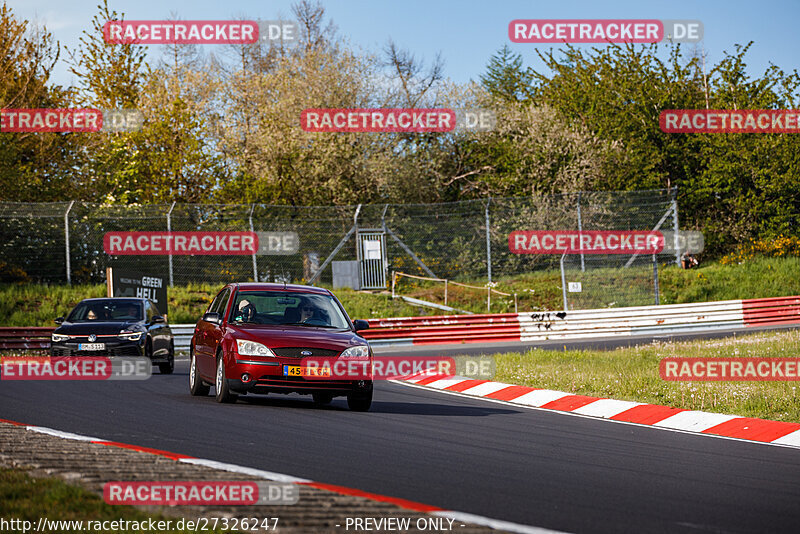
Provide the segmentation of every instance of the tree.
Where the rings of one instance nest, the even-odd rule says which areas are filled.
[[[481,83],[492,97],[505,101],[522,101],[531,99],[531,91],[532,77],[528,69],[524,69],[521,55],[512,53],[507,44],[491,57],[487,66],[487,72],[480,76]]]
[[[67,107],[72,96],[72,92],[59,86],[48,86],[50,74],[60,55],[60,47],[44,27],[31,27],[28,22],[19,20],[4,1],[0,8],[0,109],[39,108]],[[0,200],[37,201],[60,200],[78,194],[71,172],[78,149],[75,136],[70,134],[48,133],[24,133],[0,132]]]

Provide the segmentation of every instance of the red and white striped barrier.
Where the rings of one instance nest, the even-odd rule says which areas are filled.
[[[420,374],[407,377],[404,382],[457,394],[473,396],[531,407],[571,413],[617,421],[652,426],[665,429],[706,434],[787,446],[800,447],[800,424],[681,409],[665,406],[580,395],[564,392],[454,376]]]
[[[651,335],[748,328],[775,325],[800,324],[800,296],[722,301],[699,303],[586,310],[559,312],[414,317],[370,320],[370,329],[362,333],[375,346],[396,345],[415,345],[445,343],[508,341],[534,341],[579,339],[618,336]]]

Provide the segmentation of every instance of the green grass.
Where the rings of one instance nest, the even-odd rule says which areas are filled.
[[[659,278],[662,304],[800,295],[800,257],[784,258],[757,258],[741,265],[706,264],[692,270],[683,270],[673,265],[661,265]],[[105,296],[105,285],[25,285],[3,284],[0,288],[0,326],[51,326],[54,318],[66,313],[83,298]],[[572,272],[568,281],[582,281],[585,292],[570,294],[572,306],[584,309],[650,304],[652,296],[652,275],[642,268],[634,270],[616,269],[601,269],[578,273]],[[560,271],[538,271],[497,280],[497,289],[507,293],[518,293],[518,311],[562,310]],[[383,292],[371,293],[343,289],[335,291],[352,318],[371,318],[445,314],[437,309],[410,305]],[[197,284],[169,288],[169,321],[174,324],[195,322],[219,289],[221,284]],[[448,304],[456,308],[479,313],[487,312],[485,289],[469,289],[450,285],[448,291]],[[442,283],[425,282],[405,278],[397,285],[400,294],[440,303],[444,303],[444,287]],[[514,312],[514,298],[493,295],[491,313]],[[465,280],[468,284],[484,286],[487,280]]]
[[[684,270],[673,264],[659,264],[660,304],[669,304],[800,295],[800,257],[782,258],[756,258],[742,265],[702,264],[697,269]],[[567,281],[580,281],[583,285],[583,293],[569,293],[571,309],[586,309],[654,304],[652,273],[651,267],[633,269],[593,269],[585,272],[567,271]],[[518,293],[518,311],[563,310],[560,270],[532,272],[498,279],[496,289],[508,293]],[[448,289],[448,305],[477,313],[487,313],[486,290],[465,289],[450,285]],[[442,283],[399,278],[398,293],[439,303],[444,302],[444,287]],[[491,312],[514,312],[514,298],[493,296]],[[485,286],[486,279],[462,281],[469,284]]]
[[[58,479],[32,477],[22,470],[0,468],[0,516],[6,520],[17,519],[31,522],[35,528],[40,518],[67,521],[73,520],[110,521],[121,520],[145,522],[151,518],[156,521],[172,521],[173,528],[158,532],[189,533],[195,531],[174,529],[179,518],[165,516],[158,514],[145,513],[133,507],[108,505],[97,495],[82,488],[70,485]],[[56,532],[84,532],[90,529],[61,528]],[[153,532],[145,528],[141,530],[133,529],[119,531],[131,533]],[[21,528],[7,530],[21,532]],[[212,532],[226,532],[221,529]],[[91,529],[93,533],[101,530]]]
[[[696,269],[684,270],[674,266],[662,271],[660,278],[663,303],[682,303],[800,295],[800,257],[774,258],[757,258],[740,265],[728,265],[716,264],[702,265]]]
[[[496,381],[539,388],[550,389],[591,396],[666,405],[684,409],[705,411],[783,421],[800,422],[800,382],[755,381],[751,382],[678,382],[661,380],[659,373],[659,361],[668,357],[800,357],[800,330],[778,331],[712,340],[652,344],[606,351],[584,350],[557,351],[536,349],[523,353],[509,353],[496,356]]]

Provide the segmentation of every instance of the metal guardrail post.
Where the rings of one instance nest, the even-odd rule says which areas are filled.
[[[71,285],[71,268],[70,245],[69,224],[68,220],[69,214],[75,202],[73,199],[70,203],[66,211],[64,216],[65,232],[65,244],[66,266],[66,276],[68,285]]]
[[[487,269],[488,281],[492,283],[492,271],[491,252],[490,229],[490,224],[489,207],[491,200],[490,196],[486,203],[485,208],[486,239],[487,263]]]
[[[674,243],[676,260],[676,264],[680,266],[681,251],[680,250],[679,228],[678,215],[678,209],[677,200],[673,197],[672,204],[673,223],[674,237]]]
[[[255,250],[252,256],[253,270],[253,278],[254,282],[258,282],[256,251]],[[254,233],[253,219],[253,215],[255,204],[251,204],[251,209],[249,215],[249,224],[250,232]]]
[[[581,196],[582,192],[578,192],[577,209],[577,217],[579,237],[579,242],[582,243],[582,225],[581,202]],[[585,267],[583,247],[581,243],[581,252],[580,256],[581,260],[581,271],[585,273]]]
[[[564,259],[566,255],[566,250],[562,255],[560,260],[560,264],[562,287],[562,291],[564,311],[567,313],[568,309],[567,290],[565,278],[564,263]]]
[[[173,287],[174,283],[173,276],[173,261],[172,248],[171,246],[168,258],[169,270],[169,286]],[[174,201],[171,206],[167,213],[167,229],[168,235],[171,234],[171,214],[176,204],[176,201]]]
[[[660,305],[659,283],[658,276],[658,268],[657,255],[653,253],[653,271],[654,283],[655,301],[655,305]]]

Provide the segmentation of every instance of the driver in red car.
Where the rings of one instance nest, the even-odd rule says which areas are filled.
[[[241,315],[244,322],[252,322],[256,315],[257,311],[255,305],[248,300],[244,298],[239,304],[238,310]]]
[[[315,307],[306,301],[305,301],[300,304],[300,318],[299,322],[304,323],[313,318],[315,314]]]

